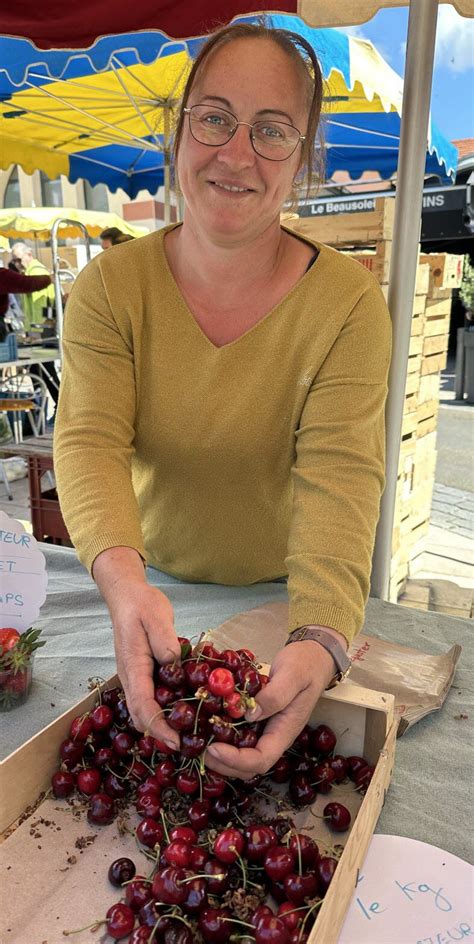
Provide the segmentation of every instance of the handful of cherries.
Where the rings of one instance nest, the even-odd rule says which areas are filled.
[[[247,723],[243,717],[267,680],[249,649],[219,651],[208,641],[193,650],[188,640],[181,638],[181,661],[155,667],[155,699],[180,737],[180,753],[174,753],[166,744],[135,729],[121,688],[104,691],[95,709],[73,720],[68,737],[60,746],[61,766],[51,779],[55,797],[79,796],[87,800],[89,823],[108,825],[120,810],[133,805],[139,818],[134,834],[149,865],[148,873],[137,875],[135,863],[127,857],[118,858],[109,868],[109,881],[122,889],[123,900],[111,906],[104,919],[90,926],[96,928],[104,923],[112,940],[127,939],[130,943],[191,944],[201,942],[224,944],[231,939],[258,944],[305,944],[338,863],[337,852],[299,831],[289,812],[313,803],[318,793],[326,794],[350,778],[358,791],[366,790],[374,770],[363,758],[335,755],[336,735],[327,725],[306,726],[292,745],[267,774],[245,781],[227,779],[205,767],[205,751],[212,741],[223,741],[241,747],[255,747],[265,722]],[[326,803],[322,815],[334,832],[344,832],[350,827],[351,815],[347,807],[337,801]],[[282,813],[262,814],[261,795],[287,808]],[[273,784],[288,784],[286,794],[272,795]]]

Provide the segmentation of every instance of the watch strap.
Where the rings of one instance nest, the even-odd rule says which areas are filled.
[[[312,626],[304,626],[293,631],[290,635],[285,645],[300,641],[311,640],[318,642],[332,657],[338,671],[327,687],[329,690],[341,681],[348,676],[352,665],[351,661],[344,650],[342,646],[332,634],[322,629]]]

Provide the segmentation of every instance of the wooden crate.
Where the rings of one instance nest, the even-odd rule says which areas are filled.
[[[310,944],[336,944],[388,787],[392,775],[398,722],[394,718],[394,696],[368,690],[346,681],[335,689],[324,694],[316,707],[311,723],[327,723],[341,736],[337,746],[345,754],[361,754],[376,766],[375,773],[345,842],[345,848],[309,939]],[[35,941],[47,937],[50,944],[63,940],[61,928],[83,926],[104,913],[118,897],[106,879],[107,864],[120,855],[137,856],[135,839],[126,833],[120,835],[115,826],[95,827],[87,823],[85,829],[88,834],[98,834],[97,842],[84,848],[80,866],[89,878],[81,893],[76,874],[64,868],[64,850],[56,833],[49,844],[47,830],[43,830],[40,855],[34,843],[29,861],[29,868],[22,878],[22,888],[30,909],[22,909],[22,916],[25,923],[17,935],[14,927],[8,936],[9,944],[25,944],[30,941],[34,922]],[[17,861],[29,839],[31,819],[21,821],[25,810],[32,807],[40,794],[49,787],[51,775],[57,767],[59,745],[67,735],[73,718],[90,710],[97,699],[93,691],[0,764],[0,830],[6,843],[5,852],[12,864],[12,880]],[[34,811],[34,822],[58,817],[58,807],[64,806],[66,819],[75,828],[83,828],[84,824],[74,820],[66,802],[46,799]],[[74,936],[78,944],[91,941],[89,930]],[[116,676],[104,684],[108,688],[118,683]],[[308,809],[304,815],[308,823],[315,823]],[[41,898],[40,885],[47,887],[48,894]],[[53,912],[55,917],[53,927],[49,921]],[[299,828],[304,828],[299,821],[299,812],[296,816]],[[327,797],[320,796],[321,802],[327,803]],[[343,841],[341,834],[337,834],[337,842]]]
[[[450,291],[460,287],[462,279],[464,258],[463,255],[442,253],[440,254],[424,254],[420,257],[421,261],[429,266],[430,279],[429,280],[429,293],[432,294],[436,291]]]

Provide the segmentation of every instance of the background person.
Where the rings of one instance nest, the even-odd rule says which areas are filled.
[[[51,283],[51,279],[48,273],[35,276],[22,274],[16,269],[0,267],[0,341],[4,340],[7,333],[7,329],[4,320],[10,305],[9,295],[28,294],[46,289]]]
[[[22,242],[18,242],[12,246],[12,260],[26,276],[48,276],[49,281],[46,287],[27,294],[23,301],[22,308],[24,312],[24,329],[27,334],[31,333],[32,325],[44,321],[43,309],[47,307],[54,307],[55,297],[54,287],[48,270],[39,260],[34,257],[32,249]]]
[[[320,695],[344,663],[346,644],[362,626],[384,471],[384,407],[390,351],[390,320],[382,292],[372,275],[356,262],[310,239],[300,238],[280,225],[280,210],[305,170],[311,173],[322,98],[322,74],[311,47],[295,35],[251,25],[233,25],[211,36],[201,49],[187,83],[175,137],[176,169],[185,206],[184,220],[97,257],[80,273],[70,298],[64,334],[64,373],[55,438],[55,467],[63,516],[81,559],[91,570],[111,613],[119,673],[135,725],[179,748],[178,734],[167,725],[153,696],[153,657],[162,663],[179,656],[171,603],[159,589],[148,586],[143,560],[182,580],[240,586],[288,577],[290,643],[272,663],[270,683],[257,695],[258,710],[247,719],[269,718],[255,749],[213,744],[205,762],[225,775],[245,777],[268,770],[303,727]],[[307,639],[292,635],[300,627],[309,627]]]
[[[100,235],[101,245],[103,250],[110,248],[125,241],[128,241],[134,238],[124,233],[117,226],[104,229]]]

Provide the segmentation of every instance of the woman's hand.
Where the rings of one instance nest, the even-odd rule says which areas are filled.
[[[125,693],[127,703],[134,725],[141,731],[148,730],[151,735],[165,742],[174,750],[179,750],[179,735],[166,724],[162,711],[154,698],[153,668],[155,660],[161,664],[171,662],[180,657],[180,646],[173,626],[173,608],[167,597],[158,589],[148,585],[142,561],[137,552],[130,548],[117,547],[103,552],[94,561],[93,575],[107,604],[112,620],[118,674]]]
[[[330,654],[314,639],[295,642],[281,650],[274,659],[270,673],[270,682],[262,688],[256,697],[257,709],[245,716],[249,722],[268,718],[264,731],[255,748],[239,749],[231,745],[214,743],[206,752],[206,765],[225,776],[248,779],[257,774],[265,774],[292,743],[307,722],[316,703],[335,674],[334,662]]]

